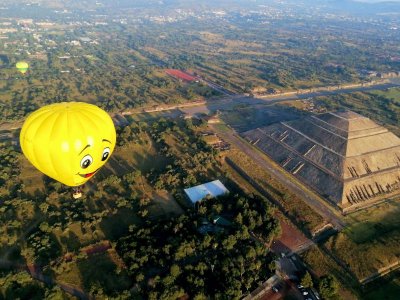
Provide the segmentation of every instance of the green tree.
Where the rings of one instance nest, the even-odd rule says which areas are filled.
[[[173,276],[175,278],[179,276],[181,272],[180,267],[177,265],[175,264],[171,266],[170,271],[171,276]]]
[[[312,278],[309,272],[307,271],[301,280],[301,285],[302,285],[307,288],[311,288],[313,287],[313,283]]]
[[[225,249],[229,250],[233,249],[233,248],[237,242],[236,237],[232,235],[231,235],[229,236],[227,237],[229,238],[224,239],[222,243],[225,248]]]
[[[52,300],[62,300],[67,299],[67,298],[64,292],[57,286],[50,290],[47,290],[45,294],[45,299]]]
[[[333,299],[340,299],[338,295],[339,288],[339,284],[336,278],[332,275],[328,275],[324,277],[320,280],[319,287],[319,292],[322,297],[323,298],[327,300]]]

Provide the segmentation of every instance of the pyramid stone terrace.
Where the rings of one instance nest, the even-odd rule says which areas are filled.
[[[298,179],[315,191],[332,204],[336,205],[344,211],[364,206],[380,200],[400,194],[400,139],[388,130],[369,119],[351,111],[328,113],[310,116],[303,119],[279,123],[245,132],[244,137],[251,143],[256,146]]]

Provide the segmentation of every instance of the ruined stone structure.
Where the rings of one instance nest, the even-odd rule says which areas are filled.
[[[400,193],[400,139],[388,130],[369,119],[350,111],[309,116],[304,119],[279,123],[245,132],[244,137],[251,143],[255,145],[294,176],[317,192],[328,201],[346,211],[352,208],[371,204],[371,203]]]

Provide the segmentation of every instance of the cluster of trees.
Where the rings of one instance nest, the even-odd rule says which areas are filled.
[[[63,291],[58,287],[49,287],[42,283],[35,280],[26,272],[9,272],[6,274],[0,273],[0,299],[46,299],[50,300],[55,299],[60,300],[69,299]]]
[[[276,218],[272,217],[274,209],[266,200],[256,195],[240,196],[235,194],[233,202],[230,196],[222,196],[210,201],[203,201],[198,208],[198,213],[201,215],[208,215],[215,216],[221,214],[223,211],[231,217],[240,229],[240,234],[244,237],[256,237],[268,243],[275,236],[277,236],[281,234],[279,222]],[[235,185],[231,189],[236,190]]]
[[[216,299],[238,299],[255,288],[258,284],[270,276],[274,268],[272,262],[274,257],[266,246],[266,242],[272,239],[279,231],[279,225],[273,217],[271,208],[261,199],[257,197],[248,197],[237,194],[216,199],[205,200],[204,206],[208,208],[200,212],[189,211],[177,218],[160,222],[149,222],[136,226],[131,226],[129,235],[120,239],[117,244],[117,250],[121,254],[136,285],[137,293],[146,298],[153,299],[174,299],[186,295],[194,299],[206,299],[211,296]],[[208,234],[200,233],[202,226],[212,227],[212,220],[218,215],[222,215],[231,220],[231,225],[224,226],[222,230],[210,230]],[[264,238],[260,242],[256,236],[257,232]]]
[[[320,295],[323,299],[330,300],[337,300],[341,299],[339,295],[339,290],[340,286],[338,281],[334,276],[329,274],[318,279],[318,285],[315,285],[312,277],[309,272],[306,272],[301,280],[301,285],[302,285],[307,288],[312,288],[317,287]]]
[[[142,144],[148,141],[143,139],[142,138],[142,134],[145,133],[148,126],[148,124],[144,122],[137,122],[133,121],[129,123],[131,124],[125,125],[127,126],[121,127],[117,126],[116,129],[118,137],[117,144],[118,142],[118,146],[123,146],[131,142]]]
[[[209,170],[215,166],[216,162],[215,158],[216,152],[212,147],[208,146],[194,130],[195,127],[190,119],[186,120],[183,126],[178,126],[177,121],[168,120],[164,119],[160,119],[157,123],[153,123],[150,132],[151,137],[156,141],[157,146],[162,154],[166,157],[169,163],[164,170],[153,170],[148,176],[154,187],[159,190],[166,189],[175,193],[179,188],[192,186],[198,184],[198,182],[203,182],[209,178]],[[166,141],[166,137],[171,137],[171,134],[174,137],[172,145]],[[179,148],[186,151],[178,151]]]
[[[18,165],[18,159],[19,153],[11,146],[5,146],[0,144],[0,160],[1,164],[0,173],[0,187],[8,188],[10,190],[11,186],[10,185],[15,182],[16,178],[20,173],[20,169]],[[5,190],[0,191],[0,196],[5,196],[4,194],[9,192]]]
[[[43,223],[39,225],[39,229],[30,235],[27,239],[27,246],[22,252],[25,258],[31,263],[38,263],[46,265],[51,261],[59,257],[62,253],[60,244],[55,236],[52,232],[52,230],[47,223]]]
[[[78,253],[82,245],[79,238],[68,228],[73,224],[79,224],[83,234],[96,231],[104,226],[103,221],[122,209],[131,212],[131,217],[137,220],[133,226],[126,225],[126,219],[118,223],[118,232],[108,235],[108,239],[116,241],[119,254],[123,257],[139,294],[152,299],[168,299],[187,294],[201,300],[208,296],[239,298],[250,291],[271,274],[273,256],[266,245],[279,231],[278,221],[272,216],[273,209],[260,198],[242,195],[240,190],[228,188],[235,192],[228,196],[204,202],[197,211],[188,210],[180,217],[161,221],[150,218],[147,208],[152,201],[138,190],[138,182],[143,179],[153,183],[156,188],[164,188],[178,196],[183,188],[215,178],[216,152],[204,143],[196,127],[202,124],[191,120],[175,120],[162,118],[148,123],[134,122],[123,129],[118,129],[118,139],[124,145],[128,143],[148,143],[147,136],[160,154],[166,158],[166,165],[148,173],[133,169],[121,176],[107,173],[98,174],[95,179],[97,188],[91,189],[83,199],[71,201],[70,190],[45,176],[45,191],[38,191],[33,195],[25,193],[24,186],[19,184],[17,194],[3,203],[0,219],[4,230],[0,232],[9,238],[13,231],[16,235],[27,234],[23,248],[15,245],[17,259],[23,259],[32,264],[39,264],[60,273],[69,263],[57,263],[67,250]],[[19,175],[17,151],[2,149],[3,159],[9,166],[9,171],[16,170],[15,176]],[[222,216],[232,224],[224,227],[213,224],[214,216]],[[87,288],[95,294],[100,290],[92,282]],[[45,298],[47,294],[54,292],[40,290],[40,297]],[[102,289],[112,298],[117,293]],[[125,291],[120,297],[128,297],[131,292]],[[200,233],[203,225],[208,233]]]

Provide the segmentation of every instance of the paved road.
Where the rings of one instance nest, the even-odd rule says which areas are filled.
[[[250,97],[242,95],[236,95],[220,99],[208,100],[205,104],[199,105],[188,106],[181,110],[186,113],[192,114],[201,112],[205,113],[214,112],[217,110],[224,110],[231,109],[240,104],[251,105],[256,105],[260,104],[267,105],[271,105],[290,100],[304,100],[319,96],[325,96],[358,92],[364,92],[374,90],[382,90],[395,87],[400,87],[400,80],[398,81],[392,80],[390,83],[380,84],[355,88],[344,88],[333,91],[310,92],[310,93],[287,95],[271,95],[260,97]]]
[[[217,84],[213,82],[200,77],[197,77],[198,79],[206,84],[213,89],[225,95],[233,96],[236,94],[232,92]]]
[[[266,291],[262,294],[257,297],[256,299],[265,300],[276,300],[283,299],[290,295],[290,299],[295,299],[302,300],[304,299],[302,295],[295,286],[290,280],[283,280],[285,281],[280,281],[277,285],[280,287],[278,292],[275,292],[271,290],[272,289]]]
[[[346,225],[342,219],[339,212],[333,212],[332,208],[328,207],[329,204],[322,203],[320,199],[317,199],[314,194],[301,188],[293,181],[291,181],[287,175],[283,173],[284,171],[279,170],[270,162],[264,158],[262,154],[255,149],[248,143],[239,138],[233,129],[225,132],[217,127],[219,126],[211,125],[212,129],[223,139],[236,147],[252,159],[253,161],[266,170],[278,180],[286,187],[306,201],[308,205],[309,205],[315,210],[338,230],[343,229]]]
[[[381,90],[394,87],[400,87],[400,79],[391,79],[389,83],[383,84],[378,84],[355,88],[344,88],[333,91],[329,91],[313,92],[301,94],[287,95],[271,95],[255,98],[242,95],[234,95],[230,92],[225,92],[226,98],[208,100],[203,104],[194,103],[191,105],[187,103],[185,105],[181,110],[188,113],[209,112],[214,112],[217,110],[223,110],[230,109],[240,104],[256,105],[257,104],[273,104],[290,100],[306,99],[318,96],[326,96],[331,95],[374,90]],[[145,108],[129,111],[121,111],[120,114],[127,115],[139,114],[144,113]],[[168,116],[168,111],[177,110],[176,105],[172,108],[166,107],[157,111],[164,111],[166,112],[165,116]],[[19,129],[22,125],[22,123],[13,127],[12,130]],[[146,109],[150,109],[153,107],[149,107]]]
[[[374,84],[367,86],[362,86],[358,87],[350,88],[343,87],[335,90],[326,90],[311,92],[304,93],[300,94],[284,95],[269,95],[256,98],[262,100],[273,103],[283,101],[293,100],[300,99],[305,99],[313,97],[334,95],[338,94],[342,94],[358,92],[364,92],[374,90],[381,90],[389,88],[398,87],[400,86],[400,81],[393,79],[386,83],[380,83]]]
[[[215,84],[215,89],[225,94],[225,97],[209,99],[200,104],[199,101],[186,103],[179,105],[165,105],[165,107],[160,107],[155,110],[153,106],[146,108],[135,109],[127,111],[122,111],[116,114],[128,115],[145,114],[152,111],[157,112],[166,112],[163,116],[168,117],[170,112],[171,116],[177,116],[174,112],[178,109],[188,114],[205,113],[214,112],[218,110],[224,110],[231,109],[238,105],[243,104],[248,105],[267,104],[272,105],[281,102],[291,100],[307,99],[318,96],[326,96],[331,95],[373,90],[381,90],[394,87],[400,87],[400,80],[392,80],[391,82],[383,84],[377,84],[355,88],[343,88],[332,91],[327,91],[313,92],[301,94],[285,95],[269,95],[261,97],[251,97],[233,93],[227,90],[222,91],[223,88]],[[207,83],[212,87],[212,82],[208,82]]]

